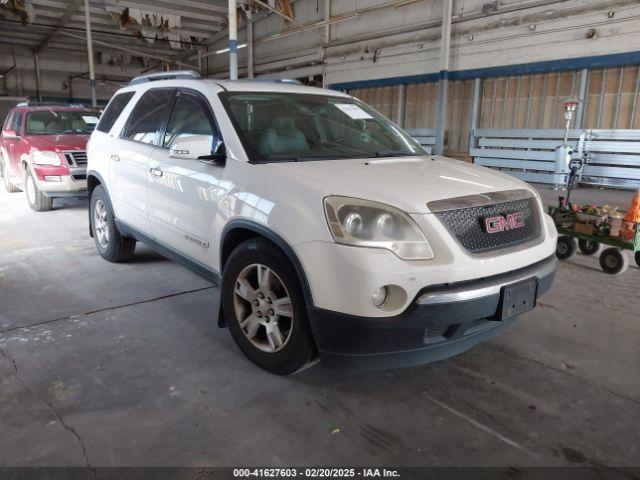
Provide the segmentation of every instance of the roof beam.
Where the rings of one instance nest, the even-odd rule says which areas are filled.
[[[130,8],[139,9],[145,11],[152,11],[159,14],[163,14],[178,15],[181,19],[188,18],[192,18],[208,22],[220,23],[226,19],[226,15],[219,12],[204,13],[194,12],[192,9],[188,10],[180,9],[179,5],[174,5],[173,8],[157,2],[153,5],[149,5],[142,3],[133,2],[124,0],[104,0],[105,6],[120,8],[124,11],[124,8]]]
[[[130,48],[120,46],[116,45],[112,42],[105,42],[98,40],[93,40],[93,44],[101,45],[113,49],[127,52],[134,55],[150,58],[156,59],[167,63],[174,64],[174,63],[183,64],[189,66],[193,68],[198,68],[194,65],[186,62],[171,58],[164,57],[148,53],[138,50]],[[60,33],[68,37],[80,39],[84,40],[86,37],[82,35],[78,35],[74,34],[64,31],[60,31]]]
[[[261,6],[295,24],[302,31],[307,32],[315,36],[320,40],[321,44],[325,44],[325,40],[324,36],[307,27],[302,23],[296,20],[291,16],[273,7],[266,3],[261,0],[254,0],[254,4],[255,3]]]
[[[50,32],[46,35],[36,48],[36,53],[42,52],[48,45],[52,38],[58,31],[60,27],[65,26],[78,9],[82,1],[83,0],[71,0],[68,5],[67,9],[57,22],[55,28]]]

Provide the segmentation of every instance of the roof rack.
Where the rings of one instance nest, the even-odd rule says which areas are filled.
[[[16,107],[63,107],[86,108],[90,108],[83,104],[79,103],[72,103],[60,101],[61,102],[51,101],[45,101],[41,102],[36,100],[28,100],[17,104]]]
[[[257,82],[274,83],[286,83],[291,84],[302,85],[304,84],[300,81],[296,79],[287,78],[279,79],[268,79],[259,78],[255,79],[250,79],[249,81]]]
[[[163,80],[188,79],[200,79],[201,77],[199,73],[195,71],[191,70],[184,70],[182,71],[178,71],[162,72],[146,75],[136,77],[132,79],[129,83],[129,85],[134,85],[142,83]]]
[[[304,84],[300,81],[296,79],[286,78],[282,78],[284,79],[280,79],[274,80],[278,83],[286,83],[293,84],[302,85]]]

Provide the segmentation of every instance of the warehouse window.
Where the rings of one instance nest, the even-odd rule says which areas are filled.
[[[146,92],[137,103],[130,116],[121,137],[148,144],[158,145],[158,132],[166,116],[167,110],[175,93],[174,89],[154,89]]]
[[[125,92],[115,96],[109,104],[103,114],[97,127],[97,130],[107,133],[109,132],[116,121],[133,96],[135,92]]]

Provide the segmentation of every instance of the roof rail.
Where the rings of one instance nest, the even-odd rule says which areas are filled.
[[[200,79],[201,77],[199,73],[195,71],[191,70],[184,70],[182,71],[176,71],[162,72],[146,75],[136,77],[132,79],[129,83],[129,85],[134,85],[147,82],[163,80],[186,79]]]
[[[255,79],[250,79],[250,81],[258,82],[273,83],[286,83],[291,84],[302,85],[304,84],[300,81],[296,79],[285,78],[281,79],[270,79],[259,78]]]
[[[276,82],[281,83],[287,83],[292,84],[303,85],[302,82],[296,79],[286,78],[281,79],[275,80]]]
[[[45,101],[29,100],[27,101],[18,103],[15,107],[63,107],[86,108],[92,108],[80,103],[72,103],[61,101],[58,102],[54,101]]]

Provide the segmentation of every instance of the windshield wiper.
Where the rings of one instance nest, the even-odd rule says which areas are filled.
[[[417,154],[414,154],[410,152],[402,151],[396,151],[390,150],[386,151],[382,150],[384,151],[379,151],[375,152],[375,156],[378,157],[396,157],[413,156],[417,156]]]
[[[309,161],[316,161],[329,160],[344,159],[349,158],[342,155],[338,156],[324,155],[320,155],[316,156],[305,156],[297,157],[290,160],[293,161],[298,162]]]

